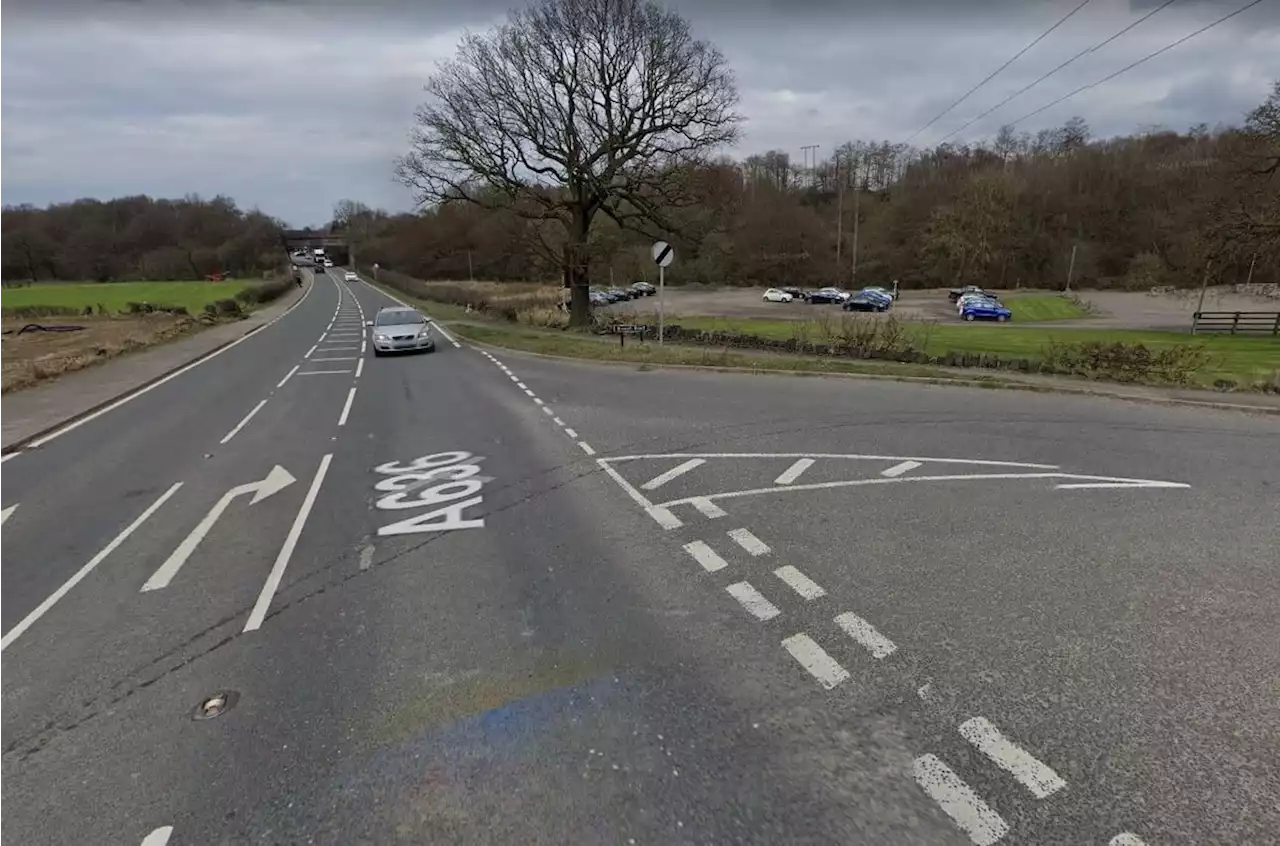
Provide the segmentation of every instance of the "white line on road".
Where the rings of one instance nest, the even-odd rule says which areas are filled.
[[[751,555],[757,557],[771,553],[771,548],[744,527],[738,529],[730,530],[727,534],[741,547]]]
[[[549,416],[554,416],[553,410],[549,407],[543,405],[543,412]]]
[[[1147,846],[1137,835],[1127,832],[1115,835],[1109,842],[1109,846]]]
[[[810,579],[797,568],[791,565],[787,565],[775,570],[774,574],[804,599],[811,600],[819,598],[826,595],[826,590]]]
[[[595,455],[596,451],[585,441],[579,441],[578,444],[581,449],[588,455]]]
[[[0,456],[0,463],[7,461],[16,456],[21,454],[21,451],[15,451],[7,454]]]
[[[33,624],[116,549],[169,499],[182,487],[183,482],[176,482],[98,553],[20,622],[0,639],[0,650],[6,648]]]
[[[522,382],[517,380],[517,387],[521,388],[522,389],[527,390],[527,386],[526,384]]]
[[[782,645],[823,687],[829,690],[834,688],[850,677],[850,673],[806,634],[800,633],[784,639]]]
[[[923,789],[960,828],[965,831],[976,846],[992,846],[1008,832],[1008,826],[1001,816],[976,795],[971,788],[936,756],[926,753],[913,761],[913,776]]]
[[[353,373],[352,371],[344,370],[316,370],[314,371],[300,371],[297,375],[301,376],[318,375],[340,375]]]
[[[653,519],[666,531],[684,526],[683,522],[669,510],[663,507],[654,506],[644,495],[611,466],[608,459],[597,459],[598,465]]]
[[[533,401],[534,401],[535,404],[541,405],[545,405],[543,400],[539,399],[541,398],[534,397]]]
[[[277,385],[277,389],[283,387],[286,382],[300,369],[300,365],[295,365],[285,376]]]
[[[881,659],[893,653],[897,648],[895,644],[881,634],[869,623],[857,615],[850,612],[839,614],[833,621],[844,630],[848,635],[865,648],[877,659]]]
[[[780,615],[780,610],[765,598],[760,592],[747,582],[743,581],[729,585],[724,589],[741,604],[743,608],[759,620],[766,621],[774,618]]]
[[[1011,774],[1037,798],[1043,799],[1066,787],[1066,783],[1056,772],[1022,748],[1010,741],[990,722],[982,717],[974,717],[959,725],[959,733],[998,766]]]
[[[696,540],[683,545],[684,550],[708,572],[716,572],[728,566],[727,562],[722,558],[704,541]]]
[[[264,399],[259,402],[237,425],[220,440],[220,444],[226,444],[240,431],[244,428],[257,412],[268,402]]]
[[[360,360],[360,356],[342,356],[340,357],[329,357],[323,358],[319,357],[315,357],[310,360],[313,362],[328,361],[356,361]]]
[[[365,361],[363,358],[360,358],[357,363],[356,367],[355,376],[358,380],[362,374],[363,368]]]
[[[565,432],[569,437],[573,439],[577,439],[578,437],[577,431],[569,427],[565,427]]]
[[[304,355],[304,359],[309,358],[314,353],[316,349],[316,345],[313,345]]]
[[[653,490],[706,463],[704,459],[691,459],[669,469],[641,485],[643,490]]]
[[[339,427],[346,424],[357,390],[354,386],[350,388],[338,422]]]
[[[264,620],[275,592],[278,588],[292,553],[299,539],[333,456],[327,453],[322,459],[317,472],[258,598],[242,631],[247,632],[258,629]]]
[[[0,525],[4,524],[18,507],[19,504],[15,504],[0,511]]]
[[[174,826],[163,826],[152,831],[142,841],[141,846],[166,846],[174,829]]]
[[[362,339],[360,346],[360,355],[363,356],[365,355],[367,347],[367,340]]]
[[[802,458],[797,460],[786,470],[775,479],[775,484],[780,485],[788,485],[793,483],[810,467],[815,463],[814,459],[808,458]]]
[[[535,393],[528,389],[524,389],[526,390],[524,391],[527,395],[531,397],[535,397]]]
[[[918,467],[922,466],[922,462],[911,460],[907,460],[889,467],[881,472],[881,476],[890,478],[897,477]]]
[[[361,549],[358,566],[360,570],[367,570],[371,567],[373,556],[375,552],[375,548],[373,544],[367,544]]]
[[[706,517],[712,519],[718,518],[726,516],[727,512],[717,506],[711,499],[704,497],[694,497],[689,500],[689,504]]]
[[[564,427],[566,425],[562,419],[558,417],[554,417],[553,422],[558,426]]]
[[[838,459],[900,462],[908,460],[915,460],[926,462],[1004,467],[1019,467],[1033,469],[1056,470],[1060,465],[1053,465],[991,460],[879,455],[863,454],[819,453],[666,453],[664,454],[642,454],[612,457],[609,461],[616,462],[644,459],[710,458],[791,458]]]

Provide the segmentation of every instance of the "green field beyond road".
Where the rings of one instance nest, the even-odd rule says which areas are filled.
[[[232,298],[252,283],[246,279],[226,282],[172,281],[33,285],[25,287],[4,289],[0,297],[0,304],[5,308],[42,307],[82,309],[87,306],[102,307],[112,313],[124,311],[130,302],[148,303],[154,306],[182,306],[192,313],[199,312],[206,304],[221,299]]]
[[[1028,295],[1004,297],[1001,302],[1012,311],[1013,321],[1026,322],[1039,322],[1085,318],[1089,317],[1089,313],[1065,297],[1053,295]]]
[[[1111,329],[1078,329],[979,324],[938,324],[904,323],[902,327],[914,344],[929,354],[942,356],[950,352],[994,354],[1002,358],[1040,359],[1050,343],[1073,344],[1088,342],[1142,344],[1153,350],[1182,345],[1203,346],[1210,355],[1209,363],[1198,373],[1198,382],[1208,385],[1219,379],[1230,379],[1245,386],[1269,380],[1280,367],[1280,339],[1261,337],[1202,335],[1155,331]],[[751,319],[670,316],[667,322],[688,329],[734,332],[774,339],[801,337],[818,340],[824,337],[822,328],[817,321],[798,321],[762,318]]]

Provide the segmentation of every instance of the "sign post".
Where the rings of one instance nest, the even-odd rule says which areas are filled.
[[[379,281],[378,280],[378,275],[379,265],[376,261],[372,266],[373,273],[375,282]]]
[[[664,338],[664,296],[665,268],[669,266],[674,259],[674,251],[671,245],[664,241],[658,241],[653,244],[652,253],[653,259],[659,268],[658,305],[658,343],[662,346]]]

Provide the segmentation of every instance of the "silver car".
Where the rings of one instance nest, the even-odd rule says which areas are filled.
[[[369,324],[372,328],[372,339],[375,357],[391,352],[434,351],[435,344],[427,317],[415,309],[401,306],[392,306],[380,309]]]

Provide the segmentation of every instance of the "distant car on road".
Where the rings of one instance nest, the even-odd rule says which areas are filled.
[[[792,302],[793,298],[791,294],[776,288],[768,288],[763,295],[763,301],[768,302],[774,302],[787,303]]]
[[[402,306],[389,306],[380,309],[370,323],[373,337],[373,345],[375,356],[398,352],[434,352],[435,344],[427,317],[416,309]]]
[[[344,275],[344,281],[351,282],[360,281],[358,274],[352,271],[347,271]]]
[[[991,299],[972,299],[964,304],[959,314],[965,321],[986,320],[994,320],[998,322],[1007,322],[1013,314],[1010,309]]]

